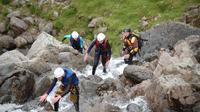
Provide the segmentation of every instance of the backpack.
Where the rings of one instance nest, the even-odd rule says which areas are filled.
[[[142,36],[132,33],[133,36],[137,38],[138,42],[138,48],[140,53],[142,47],[143,47],[145,41],[149,41],[140,37]]]

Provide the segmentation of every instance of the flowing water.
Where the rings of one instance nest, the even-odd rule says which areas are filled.
[[[106,74],[102,72],[103,68],[102,70],[103,66],[101,65],[99,65],[96,71],[96,74],[103,79],[109,78],[113,78],[114,79],[118,78],[118,76],[122,74],[125,67],[127,66],[124,62],[122,58],[112,58],[108,67],[107,68],[107,72]],[[143,96],[139,96],[141,97],[137,97],[134,99],[132,99],[128,101],[117,101],[110,103],[109,101],[108,103],[112,104],[112,105],[120,107],[124,112],[126,112],[126,107],[131,103],[133,103],[137,105],[141,108],[141,112],[151,112],[148,107],[146,101],[145,101]],[[0,105],[0,111],[3,112],[25,112],[21,110],[21,107],[24,105],[10,104],[2,104],[4,105]],[[60,106],[59,111],[65,110],[70,108],[74,105],[68,100],[65,100],[68,98],[62,98],[60,102]],[[83,76],[81,75],[88,77],[86,76],[91,75],[92,67],[92,66],[87,65],[84,71],[85,72],[76,71],[78,76],[78,77]],[[31,110],[29,111],[32,112],[37,112],[42,110],[44,108],[42,107],[38,107]],[[52,100],[51,99],[51,97],[49,97],[55,95],[52,93],[48,98],[48,101]],[[55,87],[53,91],[55,91],[56,87]],[[68,95],[64,96],[67,97],[68,97]]]

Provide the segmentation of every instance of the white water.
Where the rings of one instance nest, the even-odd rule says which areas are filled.
[[[107,68],[107,72],[106,74],[102,72],[103,69],[102,65],[99,65],[96,71],[96,75],[97,75],[103,79],[110,78],[118,78],[118,76],[122,74],[125,67],[127,66],[124,62],[122,58],[116,58],[114,59],[112,58],[108,67]],[[143,97],[138,97],[136,98],[126,102],[122,102],[118,101],[112,104],[113,105],[117,106],[124,110],[124,112],[126,112],[126,108],[128,104],[133,103],[137,104],[138,105],[142,108],[142,112],[150,112],[150,110],[149,110],[146,102]],[[0,111],[3,112],[25,112],[23,111],[19,108],[23,106],[22,105],[10,104],[2,104],[4,105],[0,105]],[[62,110],[71,108],[73,105],[69,100],[65,100],[68,98],[62,98],[60,102],[60,106],[59,111],[63,111]],[[92,66],[87,65],[85,69],[85,72],[82,73],[76,70],[78,77],[83,75],[87,77],[87,76],[91,75],[92,71]],[[44,108],[39,107],[33,110],[30,110],[30,112],[37,112],[42,110]],[[53,96],[54,96],[53,92],[49,95],[49,96],[47,100],[50,101],[52,95]],[[56,89],[55,87],[53,91],[55,91]],[[67,97],[68,97],[68,95],[64,96]]]

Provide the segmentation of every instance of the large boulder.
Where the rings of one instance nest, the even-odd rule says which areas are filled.
[[[163,51],[160,53],[160,55],[157,66],[154,72],[154,75],[157,77],[163,74],[165,75],[170,74],[182,74],[183,78],[186,80],[190,80],[192,75],[190,70],[187,69],[190,68],[196,64],[198,63],[195,57],[194,58],[194,54],[186,40],[179,40],[174,47],[174,51],[173,55],[171,55],[167,52]]]
[[[130,65],[126,67],[125,68],[123,73],[125,77],[133,81],[133,83],[137,84],[142,82],[144,80],[151,79],[153,76],[153,72],[150,70],[142,66]]]
[[[145,95],[150,105],[150,106],[154,112],[161,112],[168,109],[170,110],[183,111],[186,109],[190,108],[189,105],[193,105],[198,101],[200,100],[200,99],[196,97],[190,84],[184,81],[180,76],[176,75],[165,75],[167,76],[162,76],[154,79],[152,82],[152,83],[147,89],[145,93],[147,94]]]
[[[44,32],[42,32],[37,38],[37,39],[32,45],[29,51],[28,52],[27,56],[31,59],[35,57],[40,57],[44,59],[46,60],[44,61],[53,62],[57,62],[58,60],[58,56],[57,58],[59,51],[59,47],[63,47],[62,46],[61,42],[57,41],[55,38],[48,34]]]
[[[2,64],[11,63],[15,63],[25,61],[29,60],[28,59],[28,58],[22,54],[22,53],[17,50],[11,50],[13,51],[9,51],[1,55],[0,56],[0,63]]]
[[[79,54],[76,55],[70,52],[60,52],[58,56],[59,62],[63,65],[70,67],[76,68],[78,70],[82,70],[85,66],[84,62],[83,61],[83,55]]]
[[[103,80],[99,77],[97,76],[89,76],[94,78],[81,77],[80,80],[81,80],[80,83],[80,89],[83,96],[88,96],[86,97],[90,96],[90,97],[98,95],[96,93],[97,86],[98,88],[100,86],[99,82],[101,81],[99,80]]]
[[[19,70],[12,71],[6,75],[4,79],[0,84],[0,97],[1,95],[0,103],[11,102],[23,103],[29,99],[33,94],[35,81],[34,78],[34,74],[32,72],[22,69],[17,69]],[[1,77],[2,79],[2,76]]]
[[[148,39],[147,43],[146,41],[142,49],[141,54],[144,55],[145,58],[147,53],[148,54],[154,52],[155,50],[159,50],[161,48],[168,48],[173,47],[176,42],[187,37],[191,35],[200,35],[200,29],[196,28],[193,27],[182,23],[174,22],[169,22],[165,23],[158,25],[151,29],[145,32],[143,32],[141,33],[141,37],[145,39]]]
[[[43,77],[37,81],[36,80],[35,89],[35,94],[34,92],[35,97],[41,96],[42,95],[47,91],[51,84],[51,81],[49,77],[45,76]]]
[[[200,35],[193,35],[188,37],[184,40],[189,44],[190,48],[190,50],[192,50],[194,56],[200,64]]]
[[[51,69],[50,65],[46,62],[45,61],[44,59],[38,58],[33,58],[33,59],[20,63],[18,63],[18,66],[20,66],[26,69],[27,69],[32,72],[36,75],[39,76],[50,71],[51,71]]]
[[[1,62],[0,67],[0,74],[1,78],[0,79],[0,83],[3,83],[4,80],[10,76],[6,75],[13,71],[19,67],[18,65],[20,65],[17,63],[21,63],[23,61],[28,61],[28,58],[26,57],[18,51],[16,50],[12,50],[14,51],[9,51],[5,53],[0,56],[0,64]]]
[[[22,20],[16,17],[11,17],[10,22],[10,27],[14,32],[16,37],[17,36],[19,35],[28,29],[28,25]]]
[[[1,36],[0,34],[0,50],[5,49],[6,49],[10,50],[15,48],[16,46],[14,42],[14,40],[11,36],[3,35]]]

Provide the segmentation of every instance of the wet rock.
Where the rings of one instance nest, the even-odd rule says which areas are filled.
[[[105,111],[103,112],[121,112],[121,109],[119,107],[108,104],[109,105],[105,105]]]
[[[133,99],[135,100],[131,101],[133,102],[129,104],[126,108],[127,112],[154,112],[150,110],[149,107],[148,102],[147,104],[146,100],[144,96],[140,96]]]
[[[133,104],[129,104],[126,109],[127,111],[128,112],[142,112],[142,110],[137,104],[131,103]]]
[[[153,76],[153,72],[146,68],[141,66],[131,65],[130,65],[125,68],[123,73],[125,77],[133,81],[135,84],[140,83],[144,80],[151,79]]]

